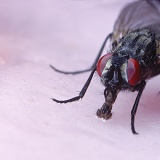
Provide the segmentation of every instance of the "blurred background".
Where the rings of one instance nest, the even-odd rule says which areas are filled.
[[[101,84],[97,75],[95,75],[89,88],[83,100],[73,103],[60,105],[52,101],[51,98],[66,99],[77,95],[88,77],[89,73],[81,74],[76,76],[59,74],[52,70],[49,66],[51,64],[62,70],[71,71],[84,69],[89,67],[93,62],[106,35],[112,32],[114,23],[121,9],[129,0],[72,0],[36,0],[32,1],[16,0],[1,0],[0,5],[0,106],[0,160],[45,160],[64,160],[75,160],[120,159],[126,160],[131,159],[159,159],[160,135],[160,112],[159,105],[160,99],[156,95],[159,90],[159,76],[149,81],[140,102],[136,118],[136,129],[140,134],[135,136],[131,133],[130,124],[130,112],[134,102],[137,93],[120,93],[114,106],[112,119],[108,121],[103,121],[96,117],[96,110],[102,106],[104,100],[103,95],[104,88]],[[105,50],[105,53],[110,49],[108,45]]]

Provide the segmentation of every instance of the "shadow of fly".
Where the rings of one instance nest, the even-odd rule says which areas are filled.
[[[58,103],[65,103],[77,101],[83,98],[89,86],[93,76],[96,71],[100,77],[101,81],[105,88],[104,93],[105,101],[101,108],[97,110],[97,116],[104,119],[109,119],[112,115],[111,110],[119,92],[124,90],[128,90],[132,92],[137,91],[138,93],[131,111],[131,129],[133,134],[137,134],[135,127],[134,121],[140,98],[146,85],[146,81],[151,78],[160,74],[160,9],[160,0],[142,0],[130,3],[123,8],[114,26],[113,32],[108,35],[105,39],[92,66],[89,68],[84,70],[71,72],[61,71],[50,65],[51,68],[58,72],[66,74],[77,74],[86,72],[91,70],[91,72],[86,82],[80,92],[78,96],[65,100],[58,100],[54,98],[52,100]],[[103,51],[106,44],[110,39],[111,48],[110,52],[106,54],[101,57]]]

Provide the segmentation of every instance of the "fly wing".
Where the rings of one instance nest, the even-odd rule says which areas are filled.
[[[119,16],[114,26],[113,39],[114,41],[115,39],[117,40],[120,38],[129,31],[136,30],[134,29],[141,28],[151,26],[153,26],[156,30],[156,35],[159,40],[160,36],[160,0],[142,0],[138,1],[135,1],[131,3],[124,7]]]

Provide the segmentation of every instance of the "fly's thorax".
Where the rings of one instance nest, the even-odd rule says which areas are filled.
[[[157,42],[154,31],[152,28],[140,28],[133,31],[131,31],[127,33],[115,43],[114,41],[113,44],[114,46],[112,52],[116,52],[119,55],[127,55],[130,57],[135,58],[138,60],[140,60],[147,56],[152,56],[156,54],[156,50],[158,49],[157,44],[158,40]],[[114,45],[117,44],[116,46]]]
[[[159,64],[160,46],[160,40],[157,36],[157,32],[159,33],[155,27],[156,26],[149,26],[151,27],[140,28],[130,31],[123,35],[120,39],[114,41],[116,41],[117,42],[113,42],[113,45],[112,52],[117,54],[117,56],[127,56],[130,58],[132,58],[137,61],[140,66],[141,72],[141,79],[148,79],[158,74],[159,68],[160,65],[156,65]]]

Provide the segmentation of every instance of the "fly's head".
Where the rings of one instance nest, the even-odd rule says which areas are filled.
[[[97,64],[97,72],[100,77],[103,84],[109,92],[110,91],[118,91],[132,88],[140,82],[140,78],[141,70],[139,63],[135,59],[127,57],[126,55],[121,55],[109,53],[107,54],[106,54],[100,58]]]

